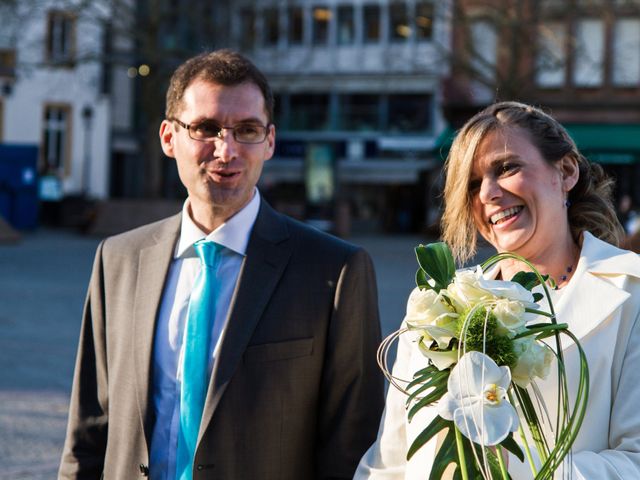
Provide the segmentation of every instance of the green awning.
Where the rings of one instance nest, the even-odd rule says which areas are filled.
[[[581,152],[591,160],[599,163],[614,164],[629,164],[638,162],[640,158],[640,124],[566,124],[565,126]]]
[[[434,151],[440,158],[443,162],[447,156],[452,145],[454,139],[457,132],[448,125],[438,136],[435,141]]]
[[[640,162],[640,124],[566,124],[564,125],[582,153],[594,162],[605,164],[631,164]],[[435,151],[442,159],[446,157],[457,132],[452,127],[446,127],[437,138],[435,144]]]

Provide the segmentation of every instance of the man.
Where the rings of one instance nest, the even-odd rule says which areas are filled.
[[[164,154],[176,159],[179,176],[189,193],[181,214],[105,240],[98,248],[86,303],[71,400],[69,424],[60,471],[60,478],[130,479],[148,476],[154,479],[276,479],[351,478],[360,457],[375,438],[383,401],[383,382],[376,368],[375,353],[380,337],[375,279],[370,257],[362,250],[277,213],[259,196],[256,186],[264,163],[274,151],[273,97],[265,77],[246,58],[230,51],[218,51],[190,59],[174,73],[167,94],[166,118],[159,129]],[[199,369],[189,364],[205,343],[205,381],[193,380]],[[202,241],[213,246],[214,256],[200,264]],[[193,402],[193,386],[201,389],[201,403]],[[206,325],[206,336],[193,333],[196,325]]]

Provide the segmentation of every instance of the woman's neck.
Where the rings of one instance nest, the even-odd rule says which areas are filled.
[[[566,241],[554,244],[552,248],[548,248],[543,252],[534,256],[524,257],[543,275],[549,275],[557,287],[561,288],[568,283],[572,276],[578,263],[580,252],[580,248],[569,235]],[[528,266],[519,261],[510,259],[500,262],[502,279],[510,280],[517,272],[529,270]]]

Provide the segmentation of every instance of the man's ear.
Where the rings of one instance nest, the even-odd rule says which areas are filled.
[[[563,190],[568,193],[577,184],[579,177],[579,168],[577,159],[574,156],[566,155],[558,162],[558,166],[562,175]]]
[[[270,159],[273,156],[275,148],[275,138],[276,134],[275,125],[271,124],[269,127],[269,132],[267,136],[266,142],[265,161]]]
[[[167,120],[163,120],[160,127],[159,134],[161,145],[163,151],[166,156],[171,158],[175,158],[173,145],[173,141],[175,132],[173,126],[171,122]]]

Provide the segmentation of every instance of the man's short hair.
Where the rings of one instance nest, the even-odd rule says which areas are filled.
[[[260,90],[264,98],[265,110],[269,124],[273,119],[274,100],[272,91],[264,74],[247,58],[232,50],[224,49],[198,55],[186,61],[175,71],[171,78],[166,97],[166,118],[175,118],[181,111],[184,92],[193,81],[198,79],[226,86],[235,86],[247,82],[255,84]]]

